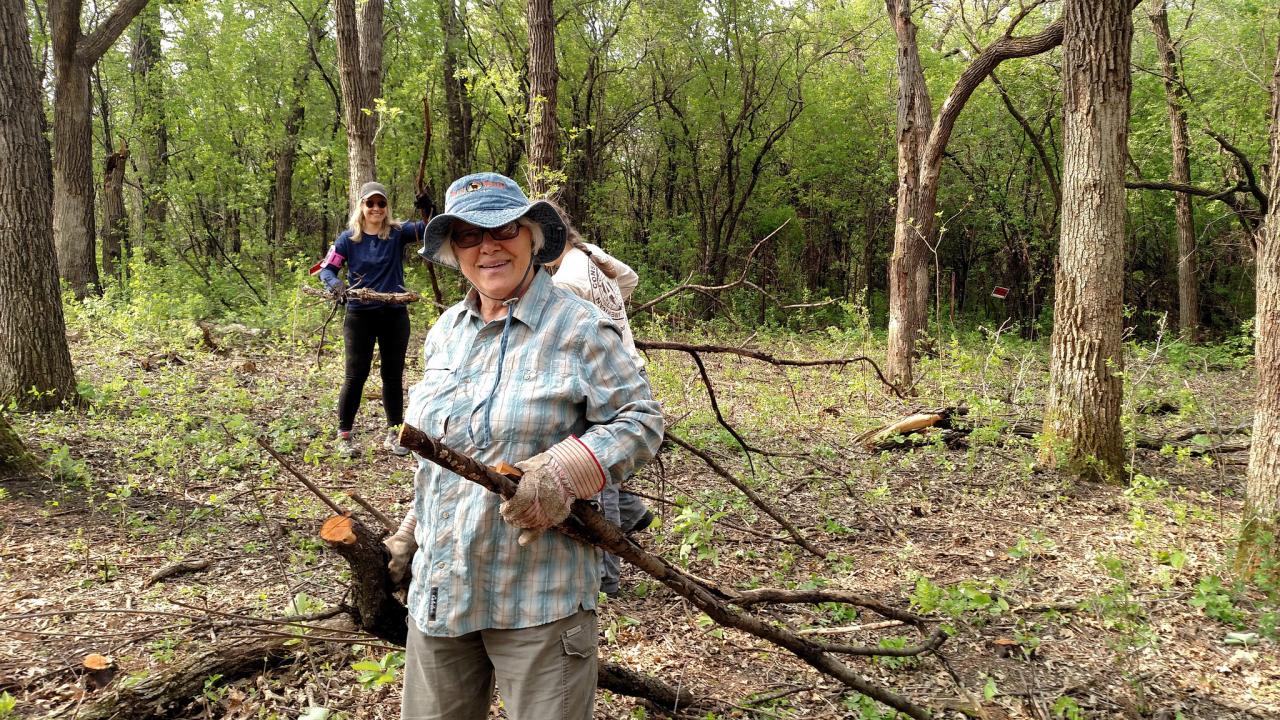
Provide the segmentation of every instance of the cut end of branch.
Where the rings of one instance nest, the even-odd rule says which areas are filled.
[[[99,671],[109,669],[113,664],[112,659],[106,656],[97,653],[93,653],[86,656],[82,663],[85,669],[91,671]]]
[[[344,545],[351,545],[356,543],[357,539],[353,529],[353,522],[349,512],[341,515],[333,516],[326,520],[321,528],[320,535],[323,540],[330,543]]]

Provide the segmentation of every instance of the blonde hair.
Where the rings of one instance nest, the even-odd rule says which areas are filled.
[[[356,243],[362,242],[364,233],[363,226],[365,205],[359,202],[348,217],[348,228],[351,232],[351,242]],[[392,220],[390,216],[390,205],[388,201],[388,216],[377,235],[380,240],[387,240],[392,229],[400,229],[402,221]]]
[[[532,253],[535,257],[545,244],[545,236],[541,224],[523,215],[515,221],[522,226],[529,229],[531,234]],[[460,264],[455,256],[451,243],[451,226],[449,231],[445,236],[439,247],[434,254],[434,260],[438,263],[451,267],[458,268]]]

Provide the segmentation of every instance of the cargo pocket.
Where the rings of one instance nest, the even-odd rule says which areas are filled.
[[[589,623],[585,622],[567,630],[562,634],[561,639],[565,654],[572,657],[587,658],[594,656],[596,648],[596,638],[590,627]]]

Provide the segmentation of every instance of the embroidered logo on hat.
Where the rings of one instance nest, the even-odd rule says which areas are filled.
[[[487,179],[482,180],[473,180],[464,185],[448,190],[448,199],[451,200],[459,196],[479,191],[488,190],[503,190],[510,191],[514,190],[518,191],[518,188],[503,182]],[[523,199],[523,194],[521,191],[521,196]]]

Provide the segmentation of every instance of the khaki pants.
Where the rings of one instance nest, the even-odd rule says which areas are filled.
[[[541,626],[510,630],[484,630],[457,637],[432,637],[422,634],[410,617],[409,621],[401,720],[483,720],[487,718],[496,680],[509,720],[592,720],[598,667],[597,653],[598,623],[595,610],[583,610],[573,615]]]

